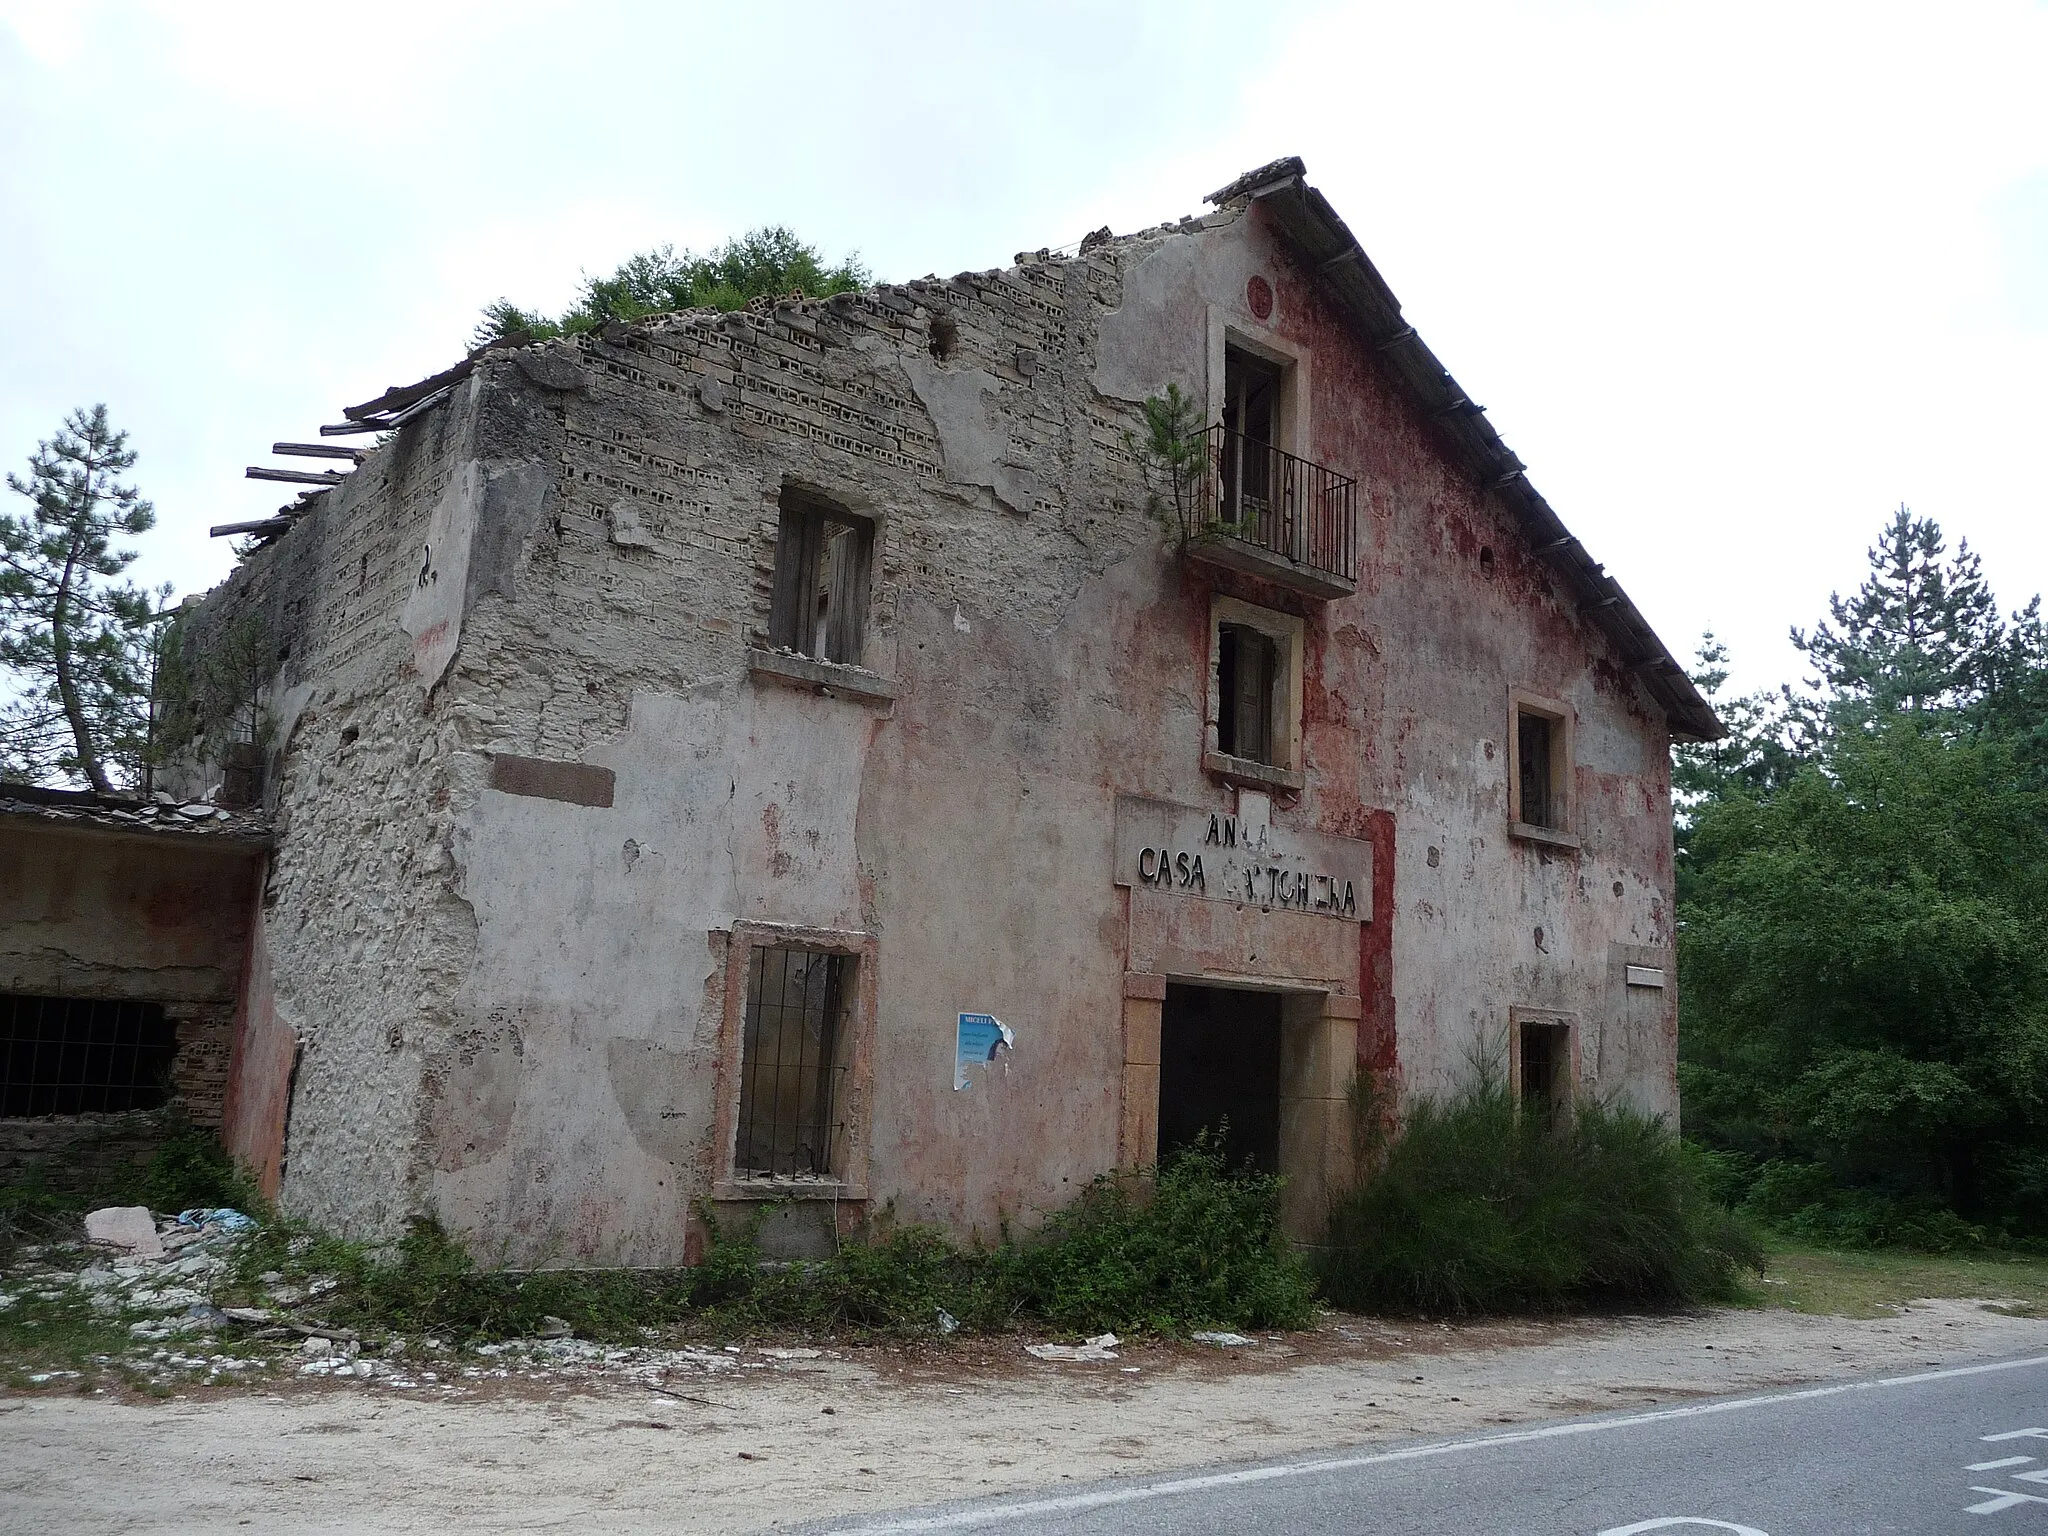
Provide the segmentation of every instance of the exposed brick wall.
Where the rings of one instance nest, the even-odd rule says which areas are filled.
[[[179,1119],[176,1109],[158,1111],[0,1120],[0,1185],[30,1182],[62,1194],[83,1195],[112,1174],[145,1166]]]

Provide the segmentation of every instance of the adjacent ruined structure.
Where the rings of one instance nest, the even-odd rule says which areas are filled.
[[[237,1006],[269,829],[258,813],[161,794],[126,797],[0,784],[0,1185],[31,1178],[75,1194],[147,1159],[180,1124],[215,1130],[223,1124]]]
[[[210,596],[191,633],[256,615],[278,643],[268,795],[276,842],[253,920],[226,1135],[300,1213],[363,1236],[431,1210],[491,1259],[667,1265],[701,1252],[702,1218],[774,1203],[768,1241],[812,1252],[882,1209],[966,1234],[1061,1205],[1104,1169],[1141,1165],[1227,1119],[1232,1148],[1286,1175],[1287,1225],[1308,1241],[1348,1167],[1347,1086],[1363,1071],[1429,1092],[1492,1060],[1545,1115],[1584,1091],[1676,1111],[1669,740],[1720,729],[1676,664],[1417,336],[1350,233],[1290,159],[1226,186],[1206,216],[985,271],[725,314],[692,311],[477,357],[349,412],[349,428],[390,434]],[[1198,454],[1181,478],[1148,449],[1142,406],[1172,385],[1194,401]]]

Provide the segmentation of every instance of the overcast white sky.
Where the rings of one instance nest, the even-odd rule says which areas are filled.
[[[498,296],[558,308],[590,270],[662,240],[701,247],[763,222],[785,222],[833,256],[855,249],[886,279],[1005,264],[1015,251],[1178,217],[1242,169],[1294,152],[1352,226],[1424,335],[1531,468],[1531,477],[1683,657],[1708,625],[1730,640],[1746,687],[1796,675],[1785,632],[1861,579],[1863,549],[1899,501],[1971,540],[2008,608],[2048,584],[2048,478],[2048,6],[2016,0],[1932,4],[1306,3],[1144,5],[439,3],[363,8],[224,1],[0,0],[0,461],[15,469],[72,405],[105,400],[142,455],[135,477],[160,510],[137,574],[202,590],[232,563],[207,524],[264,515],[283,498],[240,474],[350,404],[454,362],[482,304]]]

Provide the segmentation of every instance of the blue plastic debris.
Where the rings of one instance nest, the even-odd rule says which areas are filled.
[[[212,1225],[228,1232],[242,1232],[256,1229],[257,1223],[252,1217],[231,1208],[193,1208],[179,1213],[176,1219],[180,1226],[199,1229]]]

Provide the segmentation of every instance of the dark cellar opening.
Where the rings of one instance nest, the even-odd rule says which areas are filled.
[[[0,994],[0,1118],[112,1113],[159,1107],[167,1097],[170,1065],[176,1050],[176,1030],[160,1003]]]
[[[1249,1159],[1263,1173],[1279,1172],[1281,1033],[1281,993],[1197,986],[1168,985],[1161,1023],[1158,1138],[1160,1159],[1192,1142],[1204,1128],[1223,1133],[1225,1151],[1233,1167]]]

